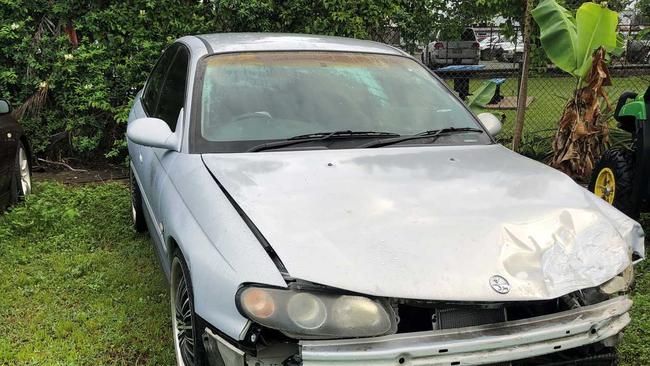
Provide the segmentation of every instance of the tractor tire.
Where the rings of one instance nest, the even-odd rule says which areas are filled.
[[[593,171],[589,186],[589,191],[604,199],[625,214],[634,219],[639,219],[639,206],[633,196],[635,171],[635,156],[634,152],[620,149],[610,149],[604,153],[597,163]]]

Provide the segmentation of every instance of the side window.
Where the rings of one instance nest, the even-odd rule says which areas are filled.
[[[154,116],[163,120],[167,123],[172,131],[175,130],[179,114],[184,105],[187,76],[187,72],[189,61],[189,52],[184,46],[180,46],[172,63],[169,69],[166,77],[160,90],[159,102],[156,110]]]
[[[142,97],[142,101],[144,108],[148,115],[153,116],[157,106],[161,88],[164,81],[164,78],[175,55],[180,45],[174,44],[166,49],[165,51],[159,59],[149,77],[146,84],[145,90]]]

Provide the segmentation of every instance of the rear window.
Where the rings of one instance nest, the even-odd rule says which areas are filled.
[[[452,29],[444,30],[439,32],[439,40],[446,41],[476,41],[476,37],[474,32],[471,28],[467,28],[463,30],[456,29]]]
[[[475,34],[473,30],[468,28],[464,30],[461,36],[461,40],[464,41],[475,41],[476,39]]]

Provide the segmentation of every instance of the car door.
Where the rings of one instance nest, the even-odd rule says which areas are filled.
[[[173,61],[168,70],[160,90],[158,105],[153,117],[161,119],[167,123],[171,131],[178,135],[178,141],[181,141],[181,127],[177,126],[177,122],[182,119],[181,112],[185,103],[185,97],[187,78],[190,51],[186,47],[181,45],[177,50]],[[153,195],[152,200],[152,209],[159,221],[159,225],[163,224],[161,220],[163,216],[160,211],[160,197],[166,185],[170,184],[167,168],[171,162],[179,153],[175,151],[159,148],[152,148],[153,153],[152,178],[151,186]]]
[[[165,50],[157,62],[146,83],[144,90],[140,99],[136,100],[136,104],[133,109],[134,114],[131,118],[135,119],[145,117],[156,117],[156,113],[162,88],[168,71],[170,69],[180,45],[178,44],[173,44]],[[151,217],[152,221],[157,224],[153,205],[156,200],[153,186],[155,166],[157,160],[154,153],[153,148],[134,144],[130,148],[129,152],[131,156],[133,165],[137,174],[138,181],[142,187],[142,195],[148,210],[155,217]]]

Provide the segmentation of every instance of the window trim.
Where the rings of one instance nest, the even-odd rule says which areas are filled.
[[[190,82],[194,79],[191,78],[192,62],[192,53],[190,48],[182,42],[174,42],[166,48],[158,59],[147,79],[143,91],[141,99],[141,104],[144,112],[147,117],[153,116],[157,109],[160,98],[160,91],[158,94],[155,103],[154,111],[149,111],[144,100],[144,98],[150,85],[151,75],[161,61],[165,53],[173,47],[178,46],[172,57],[172,61],[164,73],[161,85],[165,84],[171,67],[174,63],[181,47],[183,47],[187,52],[187,62],[185,82],[185,88],[181,110],[186,110],[188,97],[188,90],[190,86]],[[176,133],[178,130],[178,124],[176,124],[176,128],[172,132]]]
[[[178,42],[174,44],[182,46],[178,48],[165,74],[164,79],[162,85],[166,83],[171,68],[175,62],[182,47],[187,51],[187,64],[185,72],[185,85],[183,97],[183,100],[181,104],[181,108],[179,112],[185,110],[187,102],[189,83],[191,79],[191,63],[192,55],[190,49],[182,43]],[[175,134],[178,129],[178,114],[176,117],[177,119],[174,130],[171,131]],[[158,98],[156,105],[156,111],[159,105],[161,93],[159,93]]]
[[[170,51],[171,48],[177,45],[181,45],[181,43],[175,42],[170,45],[166,47],[160,56],[159,56],[146,81],[141,99],[142,101],[142,106],[145,113],[148,117],[152,116],[156,109],[159,101],[160,96],[159,92],[155,101],[153,111],[149,111],[147,105],[145,96],[146,96],[150,86],[152,76],[154,72],[158,66],[161,62],[166,53]],[[167,74],[171,65],[171,62],[170,64],[163,74],[162,81],[163,79],[162,85],[166,79]],[[176,55],[177,49],[173,56],[172,62]]]

